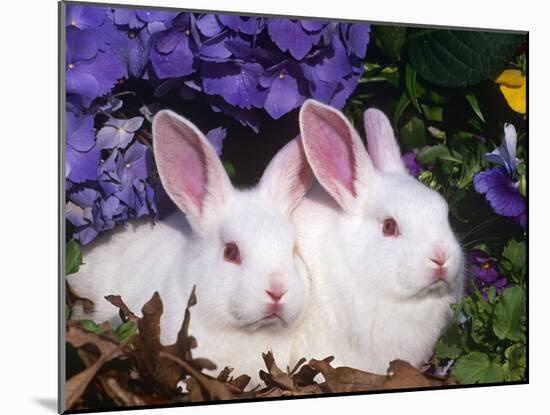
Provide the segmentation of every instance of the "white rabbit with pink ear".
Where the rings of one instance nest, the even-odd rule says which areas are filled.
[[[401,159],[399,147],[388,119],[380,110],[369,109],[363,114],[368,143],[368,154],[357,132],[338,110],[309,99],[300,110],[300,129],[307,159],[318,181],[293,214],[300,254],[307,266],[311,277],[310,299],[295,343],[294,360],[303,356],[319,358],[334,354],[336,364],[354,367],[384,375],[391,360],[404,359],[417,367],[430,358],[435,344],[452,317],[451,304],[459,302],[463,292],[464,262],[462,251],[448,222],[448,207],[443,197],[409,175]]]
[[[166,191],[185,216],[179,211],[154,226],[143,221],[99,238],[97,242],[84,249],[84,263],[78,273],[68,276],[69,283],[78,295],[93,300],[95,308],[91,315],[79,314],[80,318],[92,318],[99,321],[115,318],[118,310],[103,298],[108,294],[120,295],[132,310],[139,311],[155,290],[159,291],[165,307],[161,320],[161,340],[163,344],[173,344],[183,321],[185,307],[192,288],[196,284],[197,305],[192,309],[190,331],[199,341],[195,356],[207,357],[220,366],[231,365],[237,374],[246,373],[257,381],[258,371],[265,366],[260,353],[272,350],[280,366],[289,365],[293,327],[302,314],[306,303],[309,284],[304,266],[295,253],[295,237],[289,216],[310,186],[313,177],[298,139],[291,141],[272,160],[257,186],[248,190],[234,189],[214,149],[203,134],[190,122],[170,111],[160,111],[153,120],[153,144],[159,174]]]

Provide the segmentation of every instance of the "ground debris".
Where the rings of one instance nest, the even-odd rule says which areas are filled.
[[[264,385],[247,391],[250,379],[245,373],[233,379],[231,366],[225,366],[215,378],[202,371],[216,369],[216,364],[204,357],[194,357],[193,352],[198,342],[189,332],[191,308],[197,301],[194,289],[188,301],[182,326],[173,345],[165,346],[160,343],[160,319],[163,312],[163,304],[159,294],[155,293],[142,309],[142,317],[138,316],[128,308],[120,296],[109,296],[105,298],[119,309],[122,320],[138,326],[137,330],[127,338],[121,340],[116,331],[107,322],[93,326],[93,331],[82,321],[68,320],[66,327],[66,342],[75,352],[81,370],[73,371],[66,384],[67,409],[89,409],[157,405],[161,404],[256,398],[268,398],[350,392],[442,386],[456,384],[453,379],[431,376],[403,361],[397,360],[390,363],[387,375],[378,375],[352,368],[332,366],[333,357],[327,357],[321,360],[301,358],[292,370],[279,368],[272,352],[262,354],[266,369],[259,372]],[[178,389],[183,381],[185,386],[184,390]]]

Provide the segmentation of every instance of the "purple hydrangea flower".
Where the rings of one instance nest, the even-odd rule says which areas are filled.
[[[66,150],[65,154],[66,160],[65,164],[66,172],[66,178],[75,183],[80,183],[89,180],[93,180],[97,179],[97,172],[99,164],[100,151],[95,142],[94,117],[89,115],[83,116],[79,116],[71,112],[66,112]]]
[[[120,78],[124,77],[125,73],[125,69],[117,55],[110,50],[101,51],[98,40],[93,31],[83,30],[71,26],[67,28],[67,45],[66,90],[68,94],[75,94],[79,96],[83,105],[87,107],[97,97],[108,93]]]
[[[515,128],[510,124],[505,125],[505,138],[501,147],[491,153],[486,154],[487,160],[502,165],[499,167],[493,168],[476,174],[473,179],[474,187],[477,192],[485,195],[486,199],[496,213],[502,216],[514,218],[524,229],[526,224],[526,203],[524,198],[520,193],[518,188],[519,182],[514,180],[516,173],[517,159],[515,158],[517,137]]]
[[[343,24],[343,22],[340,26],[342,36],[348,55],[354,55],[360,58],[365,58],[368,44],[370,39],[370,25],[365,23]]]
[[[303,21],[291,19],[277,18],[270,18],[267,22],[268,31],[269,35],[275,44],[284,52],[288,51],[296,60],[302,60],[309,52],[312,48],[321,38],[321,30],[309,31],[304,27],[312,28],[316,26],[312,26],[309,21]]]
[[[137,116],[129,119],[117,119],[112,117],[107,120],[104,125],[99,131],[97,135],[97,144],[100,149],[124,148],[132,141],[134,134],[141,126],[145,118]]]
[[[263,22],[263,18],[249,17],[245,16],[225,15],[218,15],[217,18],[224,26],[234,31],[249,35],[255,34],[261,29]]]
[[[298,65],[290,61],[285,61],[266,70],[260,78],[260,85],[267,89],[267,93],[264,104],[264,108],[273,119],[278,119],[285,114],[298,107],[305,101],[307,93],[307,85],[305,81],[303,73]]]
[[[167,30],[171,25],[171,21],[178,14],[171,12],[137,9],[139,10],[125,9],[112,9],[110,15],[113,22],[121,32],[125,33],[126,43],[123,49],[122,53],[127,63],[129,74],[135,77],[142,77],[148,80],[148,74],[144,71],[150,58],[151,36],[155,33]]]
[[[266,93],[259,88],[259,79],[263,71],[262,65],[255,63],[245,63],[235,60],[231,60],[223,63],[203,62],[201,74],[203,79],[202,86],[205,93],[211,95],[219,95],[223,97],[226,102],[234,106],[247,109],[253,108],[261,108],[264,103]]]
[[[227,132],[226,128],[218,127],[207,132],[206,135],[207,138],[214,148],[218,156],[221,156],[223,147],[223,142],[226,137]]]
[[[196,61],[195,55],[199,41],[195,26],[195,20],[193,15],[189,13],[182,13],[173,19],[171,28],[167,30],[154,33],[152,37],[151,59],[155,72],[160,79],[179,77],[189,75],[194,72]]]
[[[70,5],[67,9],[66,14],[66,26],[72,26],[81,29],[93,29],[102,25],[107,17],[104,9],[99,7]]]

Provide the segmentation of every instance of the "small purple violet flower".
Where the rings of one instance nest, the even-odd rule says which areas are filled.
[[[419,176],[423,169],[423,165],[416,160],[417,152],[416,150],[412,150],[402,155],[403,162],[411,175],[415,177]]]
[[[495,262],[488,254],[483,251],[478,249],[473,249],[468,255],[472,280],[476,287],[481,291],[484,298],[487,298],[487,291],[492,285],[496,290],[497,294],[501,294],[508,284],[506,277],[501,276],[498,271]],[[472,292],[467,292],[468,296]],[[470,290],[468,286],[466,290]]]

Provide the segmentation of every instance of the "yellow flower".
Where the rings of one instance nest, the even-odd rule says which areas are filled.
[[[510,107],[515,111],[521,114],[525,115],[526,111],[526,77],[522,74],[521,70],[515,69],[505,69],[496,80],[495,82],[500,85],[500,89]]]

